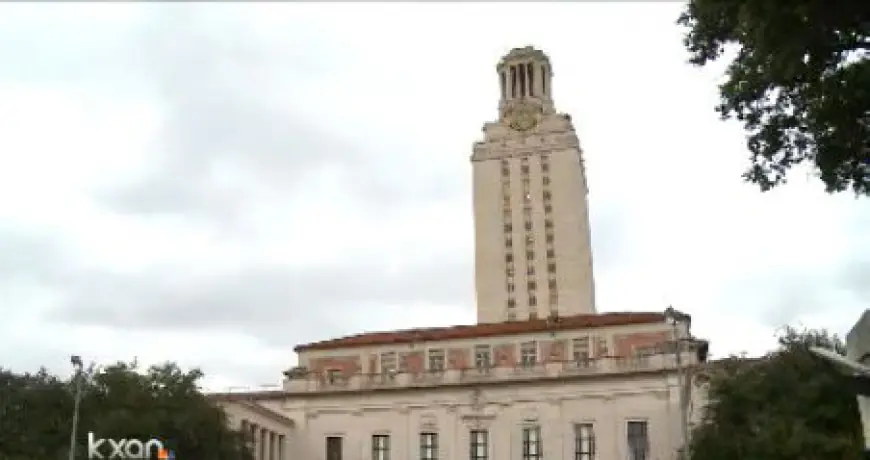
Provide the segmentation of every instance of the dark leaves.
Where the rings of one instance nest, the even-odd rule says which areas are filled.
[[[92,431],[102,438],[128,438],[147,439],[153,437],[165,439],[168,447],[176,451],[178,458],[248,460],[252,458],[245,448],[242,434],[228,430],[224,413],[209,402],[197,389],[196,384],[203,374],[197,370],[185,372],[170,362],[141,372],[135,363],[119,363],[100,369],[90,369],[83,374],[78,447],[79,458],[85,458],[87,432]],[[50,375],[44,370],[36,374],[16,374],[0,369],[0,459],[65,459],[68,452],[73,404],[73,384]]]
[[[735,119],[742,122],[748,134],[747,145],[750,152],[750,164],[743,179],[758,185],[763,192],[785,183],[789,170],[804,163],[814,167],[829,193],[851,189],[858,195],[870,195],[870,54],[870,3],[847,0],[798,0],[788,3],[765,0],[691,0],[677,22],[688,29],[683,39],[692,64],[701,66],[734,54],[726,72],[726,80],[720,87],[721,102],[717,109],[724,119]]]
[[[731,358],[716,363],[711,372],[708,390],[709,401],[702,422],[693,433],[691,448],[692,460],[747,459],[770,460],[861,459],[863,442],[855,395],[848,391],[849,382],[829,364],[814,357],[808,350],[808,346],[822,346],[844,352],[844,344],[837,338],[820,331],[799,331],[788,328],[781,335],[779,349],[759,359]]]

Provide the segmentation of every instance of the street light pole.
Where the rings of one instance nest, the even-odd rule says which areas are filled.
[[[688,444],[689,436],[688,413],[687,394],[686,396],[688,382],[685,374],[682,357],[682,341],[679,331],[679,327],[685,315],[668,306],[664,314],[666,321],[672,325],[675,360],[679,395],[678,399],[680,418],[680,429],[682,441],[682,445],[678,452],[678,459],[683,460],[688,459]]]
[[[69,460],[75,460],[75,451],[79,413],[81,393],[82,362],[80,356],[73,355],[71,358],[71,363],[75,369],[75,373],[73,377],[74,383],[74,408],[70,439],[69,456]]]

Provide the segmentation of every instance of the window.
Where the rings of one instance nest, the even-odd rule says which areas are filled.
[[[549,164],[545,161],[542,158],[541,168],[542,172],[549,172]]]
[[[528,265],[527,268],[527,275],[535,275],[535,269],[534,265]]]
[[[513,308],[516,306],[516,302],[514,298],[509,298],[507,301],[507,307],[509,308]]]
[[[513,254],[511,253],[507,253],[505,256],[505,260],[508,264],[509,263],[513,262]]]
[[[554,249],[547,249],[546,254],[547,258],[553,258],[555,257],[555,253]]]
[[[443,371],[445,363],[444,354],[444,350],[440,349],[431,349],[428,351],[428,355],[429,371]]]
[[[529,168],[528,164],[521,164],[521,173],[524,174],[528,174],[529,172]]]
[[[522,366],[535,366],[537,359],[537,349],[536,342],[526,342],[521,345],[520,362]]]
[[[549,289],[554,290],[557,288],[557,283],[556,279],[548,279],[548,285]]]
[[[542,177],[542,182],[545,186],[550,184],[550,180],[549,176],[546,176],[546,175]]]
[[[390,439],[388,435],[372,435],[372,460],[389,460],[390,456]]]
[[[512,265],[509,265],[506,269],[506,275],[508,278],[512,278],[514,275],[514,269]]]
[[[408,358],[408,354],[406,353],[401,353],[399,356],[399,369],[398,367],[399,372],[408,372],[409,367]]]
[[[512,238],[506,238],[505,241],[505,247],[508,248],[512,248]]]
[[[420,456],[421,460],[436,460],[438,457],[438,437],[437,433],[420,433]]]
[[[629,460],[648,460],[649,452],[648,425],[646,421],[629,421],[627,424],[627,437],[629,456]]]
[[[527,289],[531,291],[536,289],[536,282],[532,280],[527,282]]]
[[[523,428],[522,439],[523,443],[522,452],[523,460],[538,460],[543,457],[540,427],[528,427]]]
[[[572,345],[573,361],[579,365],[584,366],[588,364],[589,359],[590,355],[589,350],[589,337],[581,337],[573,340]]]
[[[515,321],[516,319],[516,314],[512,312],[509,312],[507,316],[507,320],[510,321]]]
[[[524,226],[525,230],[529,231],[532,229],[532,225],[531,221],[527,220],[526,220],[524,224]]]
[[[546,189],[543,193],[543,197],[545,201],[549,201],[551,198],[551,192],[547,190]]]
[[[491,351],[489,346],[485,345],[475,346],[475,367],[479,369],[485,369],[491,367]]]
[[[339,383],[342,379],[342,374],[341,370],[337,369],[328,369],[326,375],[326,379],[329,384],[335,384]]]
[[[510,223],[505,223],[504,226],[504,232],[511,232],[512,230],[512,224]]]
[[[526,251],[526,259],[528,260],[532,260],[535,258],[535,254],[534,251]]]
[[[551,273],[555,273],[556,269],[556,264],[554,263],[548,263],[548,272]]]
[[[546,236],[546,243],[551,244],[554,242],[554,236],[552,233],[548,233]]]
[[[553,224],[552,220],[548,219],[545,219],[545,228],[553,228]]]
[[[528,299],[528,303],[529,307],[536,307],[537,305],[537,301],[536,296],[532,295],[530,295]]]
[[[380,355],[381,373],[388,373],[397,369],[397,360],[395,352],[387,352]]]
[[[552,205],[548,204],[547,203],[544,207],[544,212],[548,214],[552,212]]]
[[[515,290],[515,285],[512,283],[507,283],[507,290],[509,293],[513,293]]]
[[[558,304],[558,295],[556,291],[552,290],[551,289],[549,296],[549,302],[550,306],[554,306]]]
[[[340,437],[334,436],[330,436],[326,438],[326,460],[342,460],[343,448],[342,449],[343,439]]]
[[[595,439],[593,425],[590,423],[584,423],[574,425],[575,443],[575,460],[593,460],[595,455]]]
[[[510,221],[511,217],[511,210],[509,209],[503,209],[503,219],[506,221]]]
[[[470,433],[470,451],[469,460],[488,460],[488,432],[484,430],[472,430]]]
[[[597,354],[600,357],[608,356],[609,352],[607,341],[608,340],[604,337],[600,337],[597,342],[598,346]]]

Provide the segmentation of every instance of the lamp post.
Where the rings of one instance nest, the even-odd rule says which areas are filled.
[[[682,441],[682,445],[678,452],[678,459],[683,460],[687,458],[687,450],[689,437],[687,396],[686,394],[688,382],[686,381],[682,358],[682,340],[679,328],[683,324],[688,320],[688,315],[680,312],[669,306],[664,313],[665,321],[672,326],[673,332],[673,345],[679,392],[679,399],[678,399],[680,418],[680,429]]]
[[[83,366],[82,361],[80,356],[74,355],[69,359],[75,370],[73,378],[74,382],[74,408],[72,424],[70,436],[69,460],[75,460],[75,451],[79,410],[81,395],[81,381]]]

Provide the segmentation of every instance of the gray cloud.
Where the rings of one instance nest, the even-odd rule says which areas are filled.
[[[353,265],[301,269],[261,266],[244,268],[220,275],[214,275],[165,271],[129,276],[107,273],[80,274],[65,285],[68,303],[51,313],[52,321],[107,326],[129,329],[181,330],[190,329],[221,329],[247,333],[264,341],[286,346],[321,339],[335,334],[355,332],[359,324],[366,324],[365,313],[379,307],[398,305],[409,308],[418,303],[441,305],[466,305],[470,301],[472,273],[470,263],[442,261],[428,265],[407,266],[394,269],[375,263],[360,262]]]

